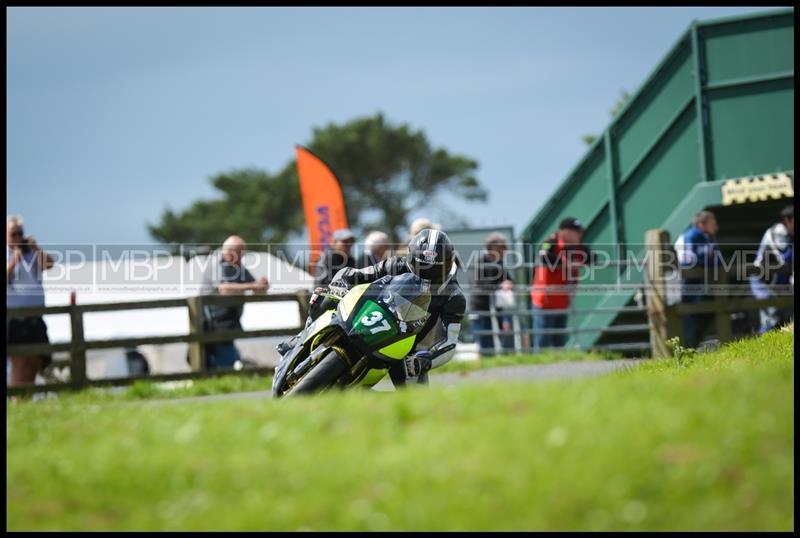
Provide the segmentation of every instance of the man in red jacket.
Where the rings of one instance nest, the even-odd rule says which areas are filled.
[[[562,311],[569,308],[574,289],[577,285],[580,267],[589,263],[590,250],[581,243],[584,232],[583,224],[576,218],[565,218],[559,225],[559,229],[544,240],[538,253],[531,294],[533,308],[534,350],[551,347],[564,347],[567,333],[543,334],[536,332],[543,330],[566,329],[567,313]]]

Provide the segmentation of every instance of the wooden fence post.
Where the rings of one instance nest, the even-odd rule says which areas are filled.
[[[715,292],[714,302],[722,307],[714,311],[716,334],[721,344],[733,340],[731,318],[730,310],[721,306],[728,300],[728,296],[719,292],[718,288]],[[727,285],[729,281],[727,272],[723,272],[715,276],[714,283],[716,288],[720,284]]]
[[[654,358],[671,357],[672,353],[667,341],[672,335],[675,317],[670,311],[667,301],[666,283],[664,276],[665,262],[664,258],[666,253],[663,248],[669,241],[669,235],[666,230],[656,229],[647,231],[645,235],[646,255],[646,298],[651,347]]]
[[[121,386],[134,382],[139,376],[104,379],[90,379],[87,374],[86,353],[92,349],[108,349],[151,344],[159,345],[183,342],[189,344],[192,371],[175,374],[155,374],[147,377],[152,380],[195,379],[236,373],[236,371],[208,371],[204,342],[193,343],[205,333],[202,312],[209,296],[201,297],[147,301],[134,301],[125,303],[68,305],[51,307],[31,307],[7,309],[7,316],[18,317],[61,314],[70,316],[71,336],[70,342],[42,344],[6,344],[7,355],[20,356],[31,354],[68,352],[70,356],[67,361],[54,360],[57,365],[69,364],[70,379],[64,382],[7,387],[8,395],[80,389],[92,386]],[[178,335],[85,340],[82,316],[86,313],[155,308],[170,308],[189,307],[190,334]],[[280,329],[261,329],[252,331],[236,330],[227,331],[231,339],[263,337],[292,337],[296,332],[296,328]],[[302,315],[307,317],[309,292],[303,290],[298,293],[280,293],[265,297],[263,302],[286,302],[297,301]],[[241,300],[230,304],[243,304],[256,298],[241,297]],[[256,372],[267,371],[271,368],[255,368]],[[248,373],[250,368],[241,372]]]
[[[204,334],[203,298],[202,294],[197,296],[187,297],[187,303],[189,312],[190,332],[191,335],[200,335]],[[206,348],[204,343],[198,342],[189,342],[189,354],[191,369],[196,372],[205,371],[207,366]]]
[[[87,385],[86,362],[86,351],[82,318],[82,311],[77,305],[71,304],[69,308],[69,312],[71,327],[70,360],[70,382],[74,388],[79,389]]]

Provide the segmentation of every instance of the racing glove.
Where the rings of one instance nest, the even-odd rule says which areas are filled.
[[[311,297],[309,304],[309,317],[312,321],[317,319],[322,313],[331,308],[335,308],[336,304],[346,295],[349,290],[346,283],[334,281],[326,287],[317,287]]]

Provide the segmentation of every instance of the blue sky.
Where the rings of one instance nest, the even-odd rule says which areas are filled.
[[[21,213],[40,243],[150,243],[145,223],[155,223],[166,206],[180,211],[196,199],[216,196],[208,177],[225,170],[253,165],[275,173],[293,157],[293,144],[309,142],[313,128],[383,111],[388,120],[424,130],[433,144],[479,161],[478,177],[490,192],[489,203],[479,205],[444,199],[474,227],[509,225],[518,233],[586,151],[580,135],[601,132],[610,121],[609,111],[623,89],[634,92],[692,21],[758,11],[769,8],[264,8],[7,8],[7,213]]]

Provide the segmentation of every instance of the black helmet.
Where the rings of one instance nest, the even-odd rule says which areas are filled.
[[[454,248],[447,235],[441,231],[427,228],[419,232],[409,243],[406,262],[410,270],[421,278],[428,280],[433,284],[441,285],[447,282],[451,277],[455,262]]]

